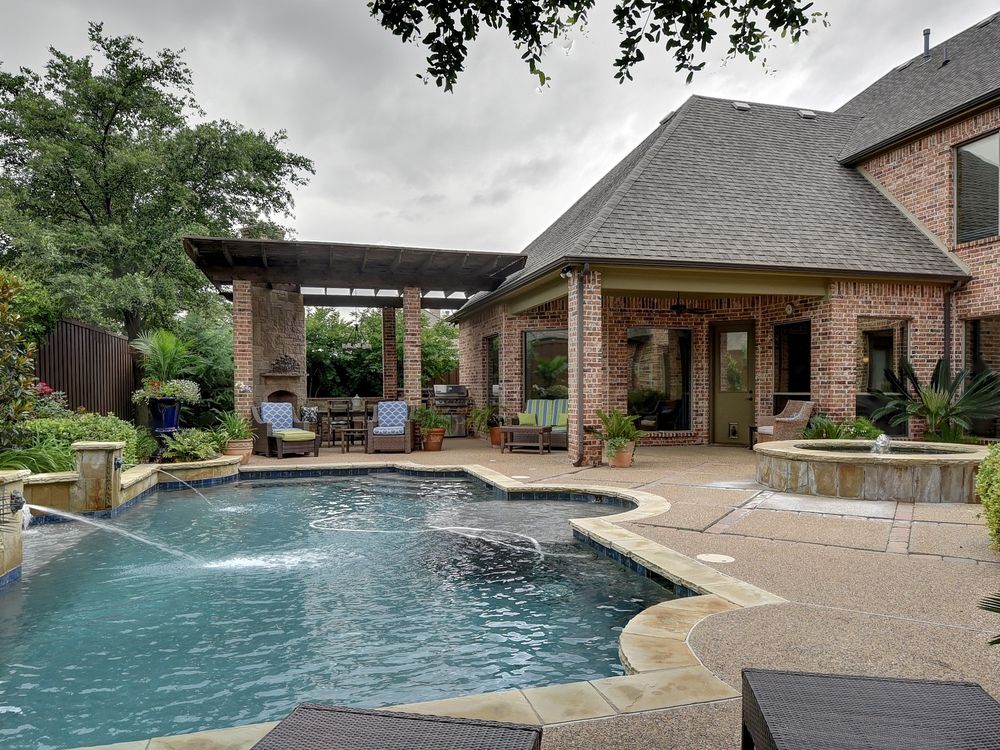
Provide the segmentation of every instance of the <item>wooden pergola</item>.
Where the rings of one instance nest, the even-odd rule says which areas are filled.
[[[233,301],[236,408],[246,414],[252,404],[265,399],[279,378],[290,396],[305,396],[305,345],[304,306],[373,307],[383,310],[383,397],[397,397],[396,367],[395,308],[404,309],[404,398],[415,406],[421,400],[420,309],[460,309],[475,293],[495,290],[506,277],[523,268],[526,256],[519,254],[359,244],[189,236],[183,238],[185,252],[222,294]],[[280,356],[301,362],[300,383],[294,374],[268,372],[270,362],[257,360],[272,357],[281,348]],[[280,327],[269,319],[281,317]],[[271,307],[280,308],[280,313],[270,314]]]

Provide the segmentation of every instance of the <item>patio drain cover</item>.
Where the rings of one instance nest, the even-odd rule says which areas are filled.
[[[735,561],[733,557],[721,554],[706,553],[696,555],[697,559],[704,562],[715,563],[731,563]]]

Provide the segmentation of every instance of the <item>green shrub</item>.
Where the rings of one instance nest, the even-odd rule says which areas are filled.
[[[450,418],[435,409],[427,407],[421,407],[414,411],[413,418],[422,430],[443,429],[447,428],[451,423]]]
[[[219,445],[221,440],[227,439],[219,433],[191,428],[186,428],[170,435],[165,436],[163,456],[168,459],[175,461],[196,461],[207,460],[218,457],[220,453]]]
[[[136,463],[142,463],[147,462],[159,449],[159,445],[156,439],[148,429],[144,428],[137,428],[136,455]]]
[[[49,438],[33,446],[26,448],[11,449],[0,451],[0,470],[13,470],[26,469],[34,473],[43,473],[73,471],[75,462],[74,452],[68,444]]]
[[[242,415],[233,411],[229,411],[221,414],[219,418],[219,431],[223,433],[227,442],[230,440],[245,440],[254,438],[254,432],[252,427],[248,420]]]
[[[139,441],[138,432],[135,426],[110,414],[85,413],[68,417],[56,417],[31,420],[25,423],[25,429],[32,436],[31,445],[38,445],[50,440],[68,446],[77,441],[117,441],[125,442],[123,457],[126,464],[136,464],[138,457],[137,445]]]
[[[995,547],[1000,551],[1000,445],[993,445],[979,468],[976,483],[976,490],[980,498],[987,527]]]
[[[845,439],[847,436],[843,427],[835,422],[827,415],[820,414],[813,417],[808,425],[803,432],[803,437],[807,439]]]
[[[842,427],[848,438],[853,439],[875,439],[884,432],[879,428],[870,420],[864,417],[858,417],[852,420],[849,420],[843,423]]]
[[[24,448],[25,438],[25,425],[30,418],[35,399],[33,355],[33,346],[25,340],[20,317],[14,306],[14,300],[23,291],[22,283],[15,277],[0,270],[0,448]]]

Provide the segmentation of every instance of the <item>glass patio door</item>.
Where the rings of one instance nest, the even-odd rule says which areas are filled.
[[[753,322],[738,322],[712,325],[712,443],[748,445],[749,440],[749,427],[755,420],[754,397],[755,378],[754,373],[755,346],[754,327]]]

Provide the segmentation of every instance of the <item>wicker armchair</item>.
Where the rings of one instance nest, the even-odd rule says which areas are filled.
[[[759,442],[790,440],[801,437],[803,431],[807,426],[815,408],[815,403],[810,401],[789,400],[779,414],[772,417],[762,417],[758,424],[757,433]]]
[[[368,425],[366,448],[367,453],[374,453],[378,451],[410,453],[412,451],[413,435],[412,421],[409,412],[409,405],[404,401],[382,401],[377,404],[372,418]]]
[[[320,434],[302,429],[302,422],[295,420],[292,404],[281,402],[264,402],[258,407],[252,407],[252,419],[255,436],[254,451],[267,456],[275,455],[279,459],[288,454],[307,454],[312,452],[314,456],[319,456]]]

